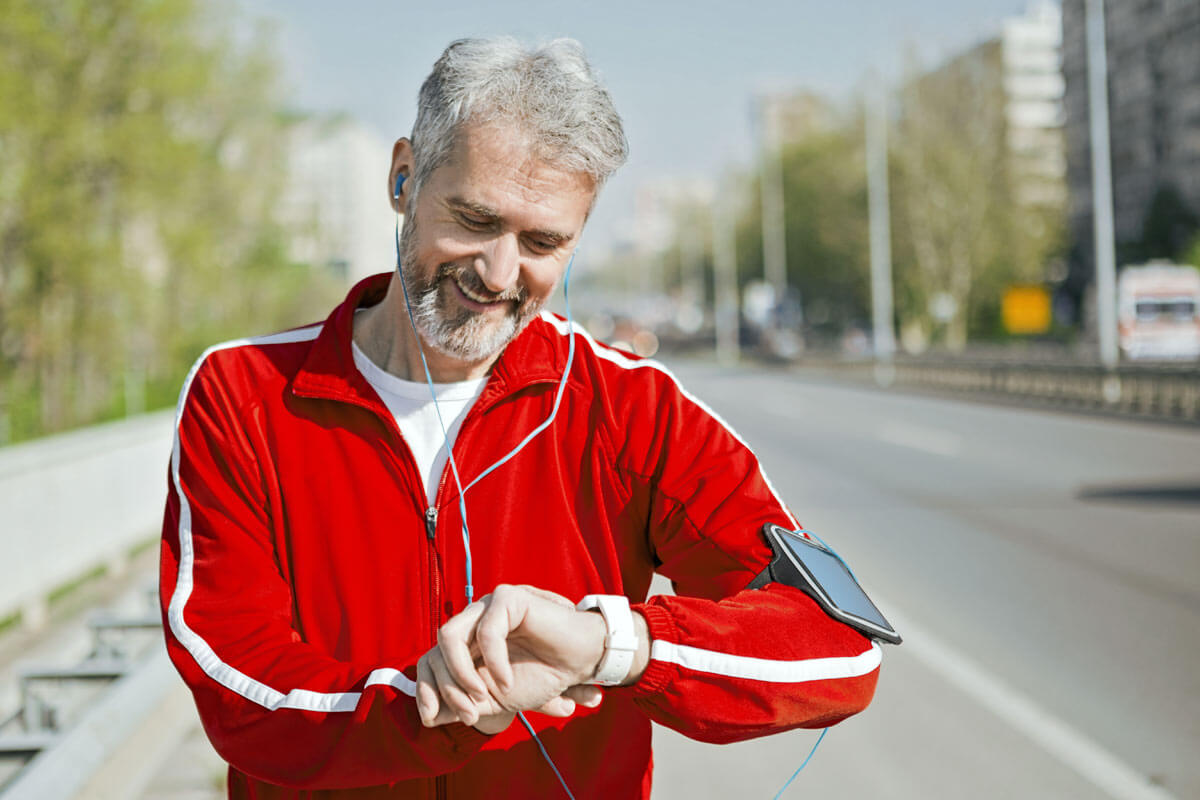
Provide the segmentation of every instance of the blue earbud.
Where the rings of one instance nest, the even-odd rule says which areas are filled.
[[[406,179],[403,173],[399,173],[397,176],[393,193],[393,198],[398,200],[400,197],[402,187]]]

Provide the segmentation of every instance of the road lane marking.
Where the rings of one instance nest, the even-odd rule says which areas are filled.
[[[961,437],[947,431],[904,423],[894,422],[885,422],[877,431],[878,438],[889,443],[946,457],[955,457],[961,454],[963,445]]]
[[[1042,708],[1031,698],[1004,682],[968,657],[895,610],[894,606],[881,600],[880,604],[889,619],[904,638],[905,651],[1038,745],[1048,753],[1116,800],[1176,800],[1175,795],[1149,781],[1148,777],[1068,723]]]

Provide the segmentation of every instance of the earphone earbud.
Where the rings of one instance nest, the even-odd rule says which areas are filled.
[[[393,194],[393,198],[399,200],[402,188],[402,187],[406,179],[403,173],[398,173],[395,184]]]

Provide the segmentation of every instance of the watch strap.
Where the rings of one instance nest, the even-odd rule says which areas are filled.
[[[580,611],[598,610],[605,620],[607,628],[604,654],[593,677],[588,683],[607,686],[619,685],[628,677],[639,644],[628,599],[622,595],[587,595],[575,607]]]

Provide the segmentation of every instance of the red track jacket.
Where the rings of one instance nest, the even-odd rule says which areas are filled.
[[[353,365],[350,344],[354,309],[381,300],[390,275],[363,280],[323,324],[213,347],[196,362],[180,394],[163,533],[161,591],[169,655],[191,689],[208,737],[230,765],[229,792],[235,798],[558,798],[563,791],[520,724],[490,738],[458,723],[426,730],[413,700],[415,663],[435,643],[437,627],[465,606],[465,572],[456,489],[443,475],[434,508],[428,508],[416,464],[389,412]],[[786,586],[743,591],[771,556],[759,533],[765,521],[798,528],[745,443],[658,364],[596,343],[577,327],[575,360],[557,420],[513,459],[467,492],[476,593],[481,596],[500,583],[532,584],[577,600],[587,593],[624,594],[647,619],[653,640],[650,665],[635,686],[607,690],[602,705],[564,720],[528,714],[576,798],[649,798],[652,720],[703,741],[731,742],[798,727],[824,727],[864,708],[875,691],[880,647],[825,615],[807,596]],[[453,448],[464,484],[506,453],[548,416],[568,349],[567,323],[548,313],[535,320],[507,347],[463,424]],[[655,571],[672,579],[677,595],[645,598]]]

